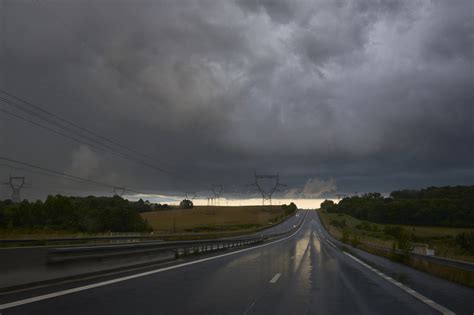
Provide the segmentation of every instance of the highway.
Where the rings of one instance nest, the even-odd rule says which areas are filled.
[[[324,232],[314,211],[303,211],[305,220],[300,230],[286,238],[254,247],[221,252],[211,255],[202,255],[122,276],[71,283],[0,296],[0,311],[2,315],[17,314],[323,314],[474,314],[474,290],[447,282],[385,260],[385,268],[392,266],[398,272],[406,272],[406,287],[389,275],[389,271],[381,273],[335,246],[336,241]],[[367,254],[366,261],[372,258]]]

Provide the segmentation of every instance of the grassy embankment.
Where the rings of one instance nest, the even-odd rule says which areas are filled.
[[[388,248],[392,248],[394,240],[396,241],[392,236],[385,233],[386,224],[379,224],[366,221],[360,220],[348,215],[336,213],[329,213],[325,211],[320,211],[320,216],[330,233],[340,239],[342,238],[343,230],[347,230],[351,239],[355,236],[362,242]],[[410,233],[413,242],[428,244],[430,248],[435,249],[435,255],[452,259],[474,262],[474,257],[457,246],[454,242],[454,238],[460,233],[474,231],[474,228],[435,227],[400,225],[389,225],[392,227],[400,227]]]
[[[238,207],[220,206],[196,206],[191,209],[176,209],[159,211],[155,211],[142,213],[142,217],[146,219],[155,232],[163,234],[176,233],[184,234],[187,233],[219,233],[231,231],[234,232],[245,232],[254,231],[266,227],[284,220],[287,216],[284,209],[280,206],[242,206]]]
[[[474,231],[472,228],[431,227],[419,226],[395,225],[378,224],[357,219],[349,215],[338,213],[329,213],[323,210],[319,210],[320,217],[325,227],[331,235],[341,240],[345,237],[348,243],[371,253],[389,258],[394,260],[393,254],[378,250],[365,245],[374,245],[391,249],[397,242],[396,238],[386,231],[394,227],[399,227],[410,234],[412,242],[428,244],[430,248],[435,249],[435,255],[447,258],[461,260],[470,262],[474,262],[474,256],[468,253],[457,246],[454,241],[455,237],[461,233]],[[399,256],[397,260],[415,268],[449,280],[469,286],[474,288],[474,273],[450,267],[432,263],[421,259],[402,259],[401,261]]]

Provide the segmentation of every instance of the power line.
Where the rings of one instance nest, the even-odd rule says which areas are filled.
[[[70,139],[76,142],[88,145],[89,147],[108,153],[105,149],[96,145],[86,142],[73,136],[71,136],[44,125],[38,123],[34,121],[17,114],[4,109],[0,107],[0,112],[12,116],[16,118],[32,124],[36,126],[56,134]],[[131,160],[122,154],[123,153],[113,151],[109,152],[109,153],[113,154],[124,159]],[[135,162],[151,168],[155,168],[154,166],[150,165],[149,166],[146,162],[142,162],[138,160],[132,159]],[[160,171],[170,173],[161,169],[156,169]]]
[[[25,113],[42,120],[62,130],[74,134],[72,135],[63,133],[17,114],[1,108],[0,111],[6,114],[30,123],[54,133],[64,137],[69,138],[77,142],[82,143],[95,148],[111,152],[121,157],[122,158],[130,160],[134,162],[163,173],[172,174],[172,172],[156,166],[136,157],[115,148],[91,137],[86,136],[79,131],[72,129],[38,113],[27,108],[21,104],[2,97],[0,97],[0,101]],[[24,103],[29,105],[30,103],[18,97],[15,97]],[[5,92],[0,89],[1,94]],[[10,96],[11,94],[6,94]]]
[[[0,112],[39,127],[53,133],[72,140],[78,143],[85,144],[97,150],[108,153],[111,153],[119,157],[136,163],[169,175],[177,175],[176,173],[151,164],[147,162],[121,150],[119,150],[90,136],[86,136],[80,131],[81,130],[88,130],[75,123],[62,118],[59,116],[46,110],[41,109],[38,105],[36,105],[1,89],[0,92],[23,103],[23,105],[10,99],[0,96],[0,101],[33,117],[34,118],[38,118],[49,124],[59,129],[59,130],[29,118],[27,118],[19,114],[0,107]],[[78,126],[80,129],[79,131],[64,125],[55,120],[57,116],[60,121],[62,119],[67,122],[72,126]],[[47,117],[31,109],[27,108],[24,104],[46,113],[52,117]],[[89,130],[91,135],[95,135],[96,133]],[[205,185],[204,181],[200,183]],[[107,137],[100,136],[105,139]]]
[[[5,167],[16,170],[20,170],[26,172],[34,174],[36,174],[53,178],[57,178],[58,176],[43,172],[39,171],[32,170],[24,168],[14,166],[7,164],[0,164],[0,167]],[[75,181],[73,182],[83,183],[83,181],[73,179],[69,178],[68,180]]]
[[[6,161],[12,163],[17,164],[31,168],[36,169],[50,173],[59,176],[78,181],[88,182],[96,185],[105,187],[113,189],[116,186],[106,183],[86,178],[74,175],[73,175],[58,171],[35,165],[25,162],[14,159],[8,158],[9,157],[0,156],[0,160]],[[127,191],[136,193],[145,194],[140,192],[135,191],[128,189],[126,189]]]
[[[121,144],[117,143],[117,142],[88,129],[81,126],[73,122],[51,112],[46,110],[43,108],[13,94],[0,88],[0,92],[16,100],[26,104],[31,107],[50,116],[51,116],[60,121],[78,129],[112,144],[116,146],[141,156],[149,159],[153,159],[153,158]]]

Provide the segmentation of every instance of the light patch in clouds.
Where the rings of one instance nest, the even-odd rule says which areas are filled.
[[[298,187],[289,189],[285,194],[285,198],[318,198],[327,193],[331,193],[337,191],[336,179],[332,178],[327,180],[315,178],[308,179],[303,187]]]
[[[94,177],[95,173],[99,170],[100,162],[95,152],[91,151],[90,147],[81,144],[77,150],[72,153],[72,159],[71,164],[69,168],[70,173],[74,174],[78,176],[87,178]]]

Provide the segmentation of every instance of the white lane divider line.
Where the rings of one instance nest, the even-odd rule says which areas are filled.
[[[416,291],[399,282],[388,276],[376,269],[362,261],[356,257],[346,252],[343,253],[360,264],[372,271],[392,284],[398,287],[402,290],[406,292],[407,294],[411,295],[417,299],[445,315],[455,315],[454,312],[424,296]]]
[[[291,238],[300,232],[304,225],[306,218],[304,215],[303,221],[299,229],[292,234],[284,238],[265,244],[260,245],[223,254],[180,264],[172,266],[132,275],[105,281],[83,286],[65,290],[43,295],[37,296],[0,305],[0,310],[6,309],[36,302],[78,292],[87,290],[108,285],[133,279],[146,276],[157,273],[199,263],[216,259],[264,247],[284,241]]]
[[[322,234],[318,235],[315,232],[315,236],[319,239],[321,240],[323,239],[327,244],[336,249],[338,249],[336,245],[335,245],[330,241]]]
[[[275,283],[278,281],[281,276],[281,273],[276,273],[272,279],[271,278],[270,283],[274,284]]]

